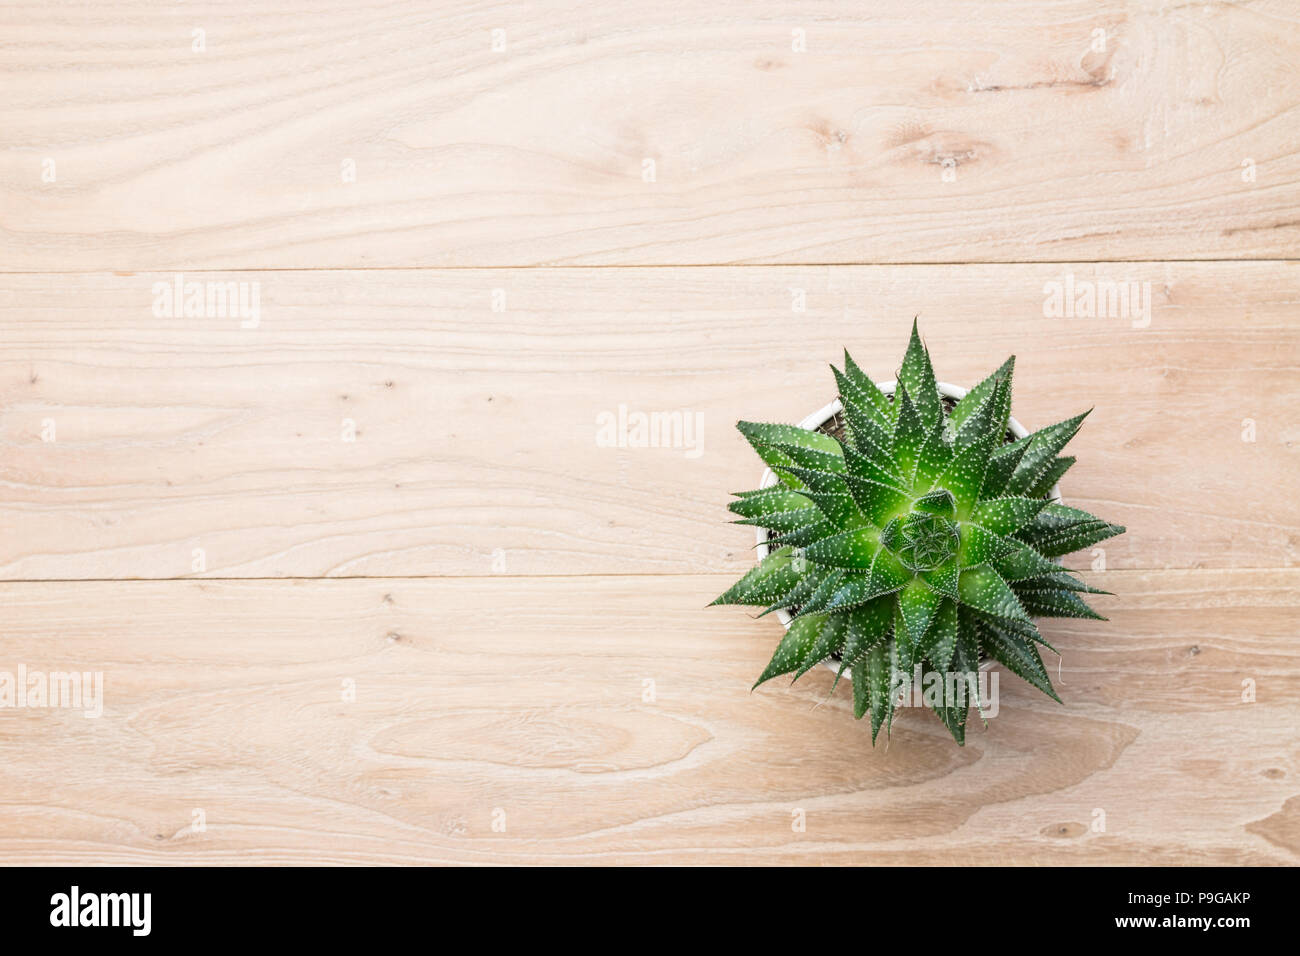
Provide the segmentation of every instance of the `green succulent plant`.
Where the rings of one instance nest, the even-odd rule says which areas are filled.
[[[974,677],[982,658],[991,658],[1058,701],[1036,645],[1051,648],[1034,623],[1036,617],[1100,618],[1079,595],[1102,592],[1085,584],[1053,559],[1121,533],[1124,529],[1047,497],[1075,459],[1058,455],[1079,428],[1087,412],[1018,439],[1008,433],[1014,356],[950,407],[938,388],[930,357],[914,325],[893,395],[884,393],[845,352],[843,371],[832,367],[843,409],[844,438],[785,424],[738,423],[738,428],[779,480],[774,486],[739,493],[729,507],[742,524],[766,529],[770,553],[714,602],[791,610],[793,620],[755,687],[780,674],[802,675],[822,661],[839,659],[839,677],[851,669],[855,718],[871,712],[872,741],[893,722],[896,692],[921,668],[923,682],[955,673]],[[973,678],[931,705],[959,745],[963,744],[970,705],[983,710]]]

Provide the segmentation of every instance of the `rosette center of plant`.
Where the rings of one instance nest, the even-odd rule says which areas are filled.
[[[892,551],[906,567],[918,572],[933,570],[954,556],[957,552],[960,541],[958,526],[942,516],[923,512],[913,512],[889,526],[882,535],[881,542]]]

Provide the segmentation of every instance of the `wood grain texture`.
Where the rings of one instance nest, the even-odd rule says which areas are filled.
[[[737,572],[752,563],[750,530],[726,525],[728,493],[757,485],[762,465],[733,428],[737,419],[796,421],[834,396],[828,365],[846,344],[876,378],[892,378],[915,313],[945,380],[970,386],[1013,352],[1018,358],[1014,415],[1035,428],[1096,407],[1071,449],[1080,462],[1062,483],[1066,499],[1130,529],[1106,547],[1110,567],[1288,567],[1298,561],[1300,506],[1294,488],[1300,400],[1300,271],[1286,263],[1071,266],[1078,283],[1107,279],[1151,283],[1150,326],[1124,318],[1044,318],[1044,284],[1062,278],[1061,266],[520,270],[221,274],[219,280],[261,282],[261,324],[246,330],[231,318],[156,318],[150,287],[170,274],[0,278],[0,482],[0,575],[7,579],[180,577],[192,574],[192,550],[204,549],[207,575],[220,577]],[[696,442],[683,431],[676,447],[602,447],[598,419],[624,405],[630,412],[682,413],[703,425]],[[807,311],[792,312],[792,289],[803,290]],[[494,288],[505,294],[505,312],[491,311]],[[356,441],[343,442],[344,420],[355,423]]]
[[[1300,13],[1289,1],[1169,5],[1136,0],[1042,0],[1029,4],[940,0],[850,0],[593,4],[576,0],[471,7],[449,2],[264,4],[240,3],[7,4],[0,14],[0,264],[4,269],[65,272],[101,269],[979,261],[1292,257],[1300,235],[1300,78],[1294,68]],[[493,52],[493,30],[503,30],[504,50]]]
[[[393,0],[380,4],[10,3],[0,10],[0,682],[21,670],[103,672],[105,711],[0,706],[0,859],[8,863],[675,863],[1296,865],[1300,863],[1298,373],[1300,350],[1300,10],[1290,1],[1172,5],[1133,0],[929,0],[462,4]],[[915,315],[946,381],[967,386],[1016,353],[1015,416],[1035,428],[1091,407],[1064,496],[1130,532],[1068,562],[1117,596],[1097,599],[1109,622],[1047,622],[1064,708],[1003,673],[999,715],[959,750],[932,715],[905,711],[878,749],[827,671],[748,692],[780,635],[777,621],[704,605],[753,562],[749,529],[726,525],[728,493],[755,485],[762,467],[732,427],[737,419],[796,421],[833,397],[827,365],[847,346],[874,377],[892,378]],[[1136,283],[1150,311],[1050,318],[1043,302],[1051,283]],[[157,309],[155,287],[187,280],[257,289],[257,322],[223,312]],[[697,429],[637,448],[600,424],[623,413],[679,417]]]
[[[1141,863],[1295,864],[1300,861],[1300,750],[1295,739],[1300,653],[1294,639],[1300,570],[1111,571],[1090,579],[1117,593],[1099,600],[1110,622],[1048,623],[1044,632],[1063,652],[1059,681],[1064,707],[1002,673],[1000,713],[958,750],[930,713],[903,712],[888,747],[871,748],[867,726],[852,719],[850,690],[819,670],[792,687],[779,681],[748,692],[781,630],[773,619],[755,622],[740,608],[700,608],[727,580],[721,575],[292,582],[111,582],[2,584],[6,637],[0,668],[103,670],[105,708],[97,720],[69,710],[0,711],[0,851],[7,862],[164,863],[415,862],[538,863]],[[1255,681],[1256,702],[1242,702],[1244,679]],[[355,681],[355,703],[342,701],[343,680]],[[207,830],[192,830],[193,810],[203,810]],[[796,809],[806,814],[806,832],[791,829]],[[505,832],[491,829],[496,810],[504,811]]]

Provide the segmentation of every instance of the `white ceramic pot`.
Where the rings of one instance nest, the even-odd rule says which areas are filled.
[[[814,431],[844,409],[841,402],[837,399],[798,422],[798,427]],[[938,386],[940,394],[954,400],[959,400],[966,395],[967,389],[939,381]],[[756,550],[757,560],[761,562],[769,552],[766,529],[757,528],[757,544]],[[1030,432],[1012,416],[1008,421],[1008,430],[1018,438],[1025,438]],[[763,474],[760,487],[770,487],[778,483],[778,478],[769,467]],[[785,628],[789,628],[792,618],[784,608],[774,612]],[[886,396],[892,396],[896,386],[896,381],[878,383],[878,387]],[[1049,497],[1055,501],[1061,500],[1059,483],[1050,488]],[[840,666],[830,661],[824,661],[823,665],[838,673]],[[993,662],[987,661],[981,665],[981,670],[991,666]],[[851,677],[851,669],[846,668],[843,675],[847,678]]]

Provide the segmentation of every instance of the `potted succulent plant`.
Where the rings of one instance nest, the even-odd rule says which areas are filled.
[[[1050,647],[1033,621],[1040,617],[1100,618],[1079,595],[1102,592],[1083,583],[1054,559],[1123,532],[1123,528],[1061,503],[1057,482],[1076,459],[1058,455],[1077,431],[1087,412],[1030,434],[1010,416],[1013,357],[970,391],[939,383],[915,325],[896,383],[875,384],[845,352],[845,370],[833,369],[840,398],[797,425],[737,423],[769,470],[758,490],[738,493],[729,510],[759,530],[758,565],[712,603],[762,606],[779,615],[787,631],[755,686],[784,673],[799,677],[822,662],[851,677],[856,718],[871,712],[872,740],[893,722],[896,692],[917,674],[949,691],[931,705],[959,745],[963,743],[970,704],[982,709],[974,680],[952,682],[952,673],[972,678],[983,660],[996,661],[1058,701],[1036,645]]]

